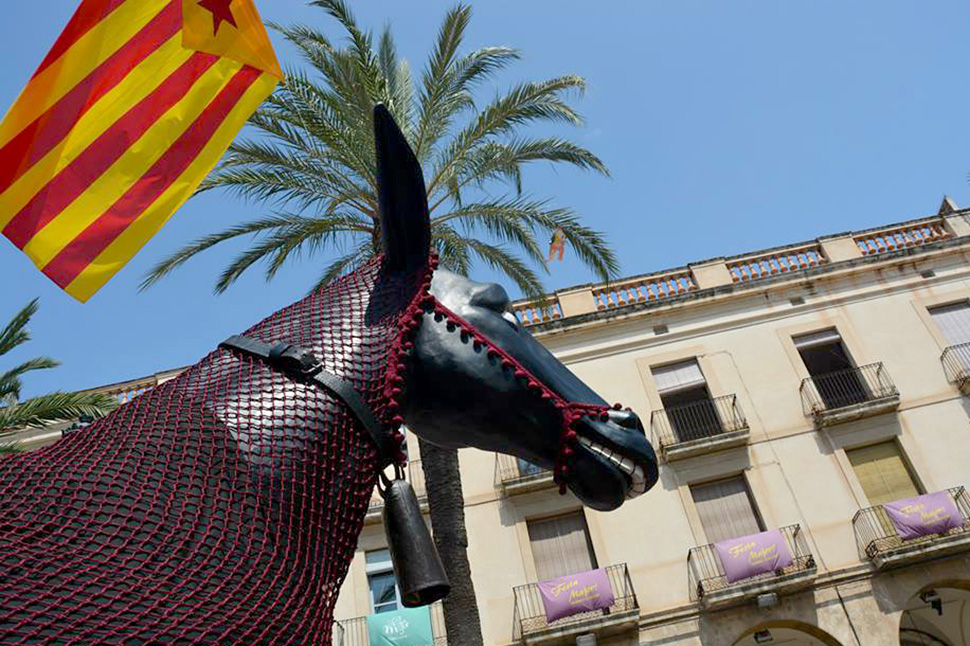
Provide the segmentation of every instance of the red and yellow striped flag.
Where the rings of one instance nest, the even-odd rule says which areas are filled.
[[[216,164],[244,123],[284,76],[252,0],[83,0],[81,5],[0,126],[0,230],[52,280],[77,299],[85,302],[133,257],[190,196]]]

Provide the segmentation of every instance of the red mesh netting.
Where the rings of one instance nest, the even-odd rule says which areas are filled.
[[[333,605],[352,558],[378,470],[376,447],[343,404],[317,386],[300,384],[257,360],[220,348],[174,380],[149,391],[102,420],[48,448],[0,461],[0,637],[4,643],[330,643]],[[287,341],[313,351],[329,371],[351,381],[390,431],[398,422],[395,399],[401,394],[404,350],[431,275],[388,280],[375,259],[353,274],[271,316],[244,334],[267,343]]]
[[[375,445],[344,404],[319,387],[294,380],[260,360],[221,348],[175,379],[140,396],[102,420],[46,449],[0,461],[0,639],[4,643],[157,643],[330,644],[334,603],[354,553],[380,464]],[[561,440],[554,474],[563,491],[576,438],[575,425],[583,415],[608,419],[607,407],[567,402],[469,324],[427,294],[436,259],[419,276],[389,278],[377,258],[350,275],[280,311],[244,333],[264,343],[290,342],[316,354],[327,371],[349,380],[398,442],[407,358],[423,316],[453,323],[454,330],[487,347],[489,356],[562,414]]]

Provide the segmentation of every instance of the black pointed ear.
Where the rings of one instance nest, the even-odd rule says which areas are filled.
[[[385,106],[379,103],[374,110],[374,128],[376,147],[378,193],[381,240],[388,267],[391,271],[412,271],[427,264],[430,251],[430,219],[425,185],[420,164],[395,121]]]

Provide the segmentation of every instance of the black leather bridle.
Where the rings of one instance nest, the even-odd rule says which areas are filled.
[[[396,442],[377,419],[373,411],[351,382],[326,370],[320,360],[311,352],[299,346],[281,341],[274,345],[241,335],[234,335],[221,343],[220,347],[234,350],[259,359],[294,380],[324,388],[342,401],[367,430],[378,449],[379,462],[383,466],[396,462],[397,446]]]

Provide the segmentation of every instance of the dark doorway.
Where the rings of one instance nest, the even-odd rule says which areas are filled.
[[[678,439],[682,442],[694,440],[720,434],[723,429],[716,409],[706,384],[683,390],[662,394],[661,399],[671,425]]]
[[[869,399],[868,392],[857,370],[851,360],[837,332],[831,330],[795,339],[796,346],[804,363],[810,374],[816,390],[827,410],[865,402]]]
[[[663,407],[669,434],[673,435],[676,442],[685,442],[719,434],[723,429],[704,376],[696,359],[674,363],[652,369]]]

